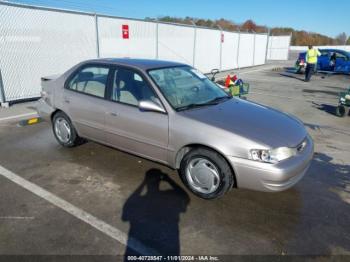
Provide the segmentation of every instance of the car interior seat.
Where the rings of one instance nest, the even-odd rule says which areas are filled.
[[[136,93],[136,87],[134,83],[133,76],[134,78],[134,73],[128,70],[125,70],[121,69],[117,71],[115,83],[115,87],[113,91],[113,99],[120,102],[129,104],[138,105],[138,97]]]
[[[91,72],[80,72],[76,80],[73,85],[73,89],[82,92],[96,96],[100,97],[104,97],[105,91],[105,83],[104,79],[99,79],[95,78],[95,75]]]

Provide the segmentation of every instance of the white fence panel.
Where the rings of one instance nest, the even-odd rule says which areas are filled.
[[[220,52],[221,36],[221,32],[217,30],[198,28],[196,32],[196,41],[195,58],[195,62],[194,66],[198,69],[205,73],[209,73],[213,68],[220,69]]]
[[[228,70],[233,69],[238,67],[238,59],[237,61],[238,55],[238,49],[239,35],[238,33],[224,32],[224,36],[222,46],[222,66],[221,70]]]
[[[265,64],[266,56],[266,52],[268,37],[267,35],[256,34],[255,39],[254,61],[254,65],[261,65]]]
[[[291,36],[270,36],[269,38],[268,51],[267,59],[270,60],[288,60],[289,50],[291,38]]]
[[[8,5],[0,5],[0,65],[6,101],[10,101],[31,98],[40,96],[41,87],[40,80],[42,76],[62,73],[80,61],[96,57],[96,38],[94,22],[94,17],[90,15],[77,15],[72,13],[26,8]]]
[[[160,24],[158,26],[158,58],[160,59],[181,62],[191,65],[193,64],[194,46],[194,37],[195,29],[192,27],[180,26],[176,25]]]
[[[239,52],[238,63],[239,67],[246,67],[253,66],[254,64],[254,34],[248,34],[244,33],[240,35]]]
[[[149,58],[153,59],[156,58],[156,23],[124,19],[104,17],[98,17],[99,46],[100,50],[100,57],[119,57],[142,58]],[[122,29],[123,25],[127,25],[129,28],[129,39],[123,39]]]

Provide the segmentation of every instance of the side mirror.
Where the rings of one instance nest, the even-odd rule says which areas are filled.
[[[140,102],[139,100],[139,105],[138,105],[140,110],[145,111],[151,111],[155,112],[166,113],[166,112],[163,107],[156,103],[150,100],[141,100]]]

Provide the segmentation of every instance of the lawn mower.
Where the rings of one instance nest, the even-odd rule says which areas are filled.
[[[350,86],[349,89],[345,92],[340,92],[339,95],[339,104],[337,108],[336,109],[336,115],[340,117],[342,117],[346,115],[349,115],[350,99]]]

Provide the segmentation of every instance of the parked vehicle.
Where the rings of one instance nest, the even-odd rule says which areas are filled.
[[[298,182],[306,173],[313,155],[313,143],[302,122],[291,116],[268,107],[232,97],[199,71],[185,64],[155,60],[123,59],[98,59],[80,63],[59,77],[47,77],[42,79],[43,92],[37,108],[39,115],[52,123],[54,135],[61,146],[70,147],[78,145],[89,139],[161,163],[178,170],[185,185],[197,196],[207,199],[217,198],[234,187],[245,188],[262,191],[280,191],[289,188]]]
[[[320,49],[321,56],[318,58],[317,69],[319,71],[328,71],[340,73],[350,73],[350,53],[342,50],[334,49]],[[295,65],[297,73],[302,73],[305,68],[306,60],[305,62],[306,52],[300,53]]]

